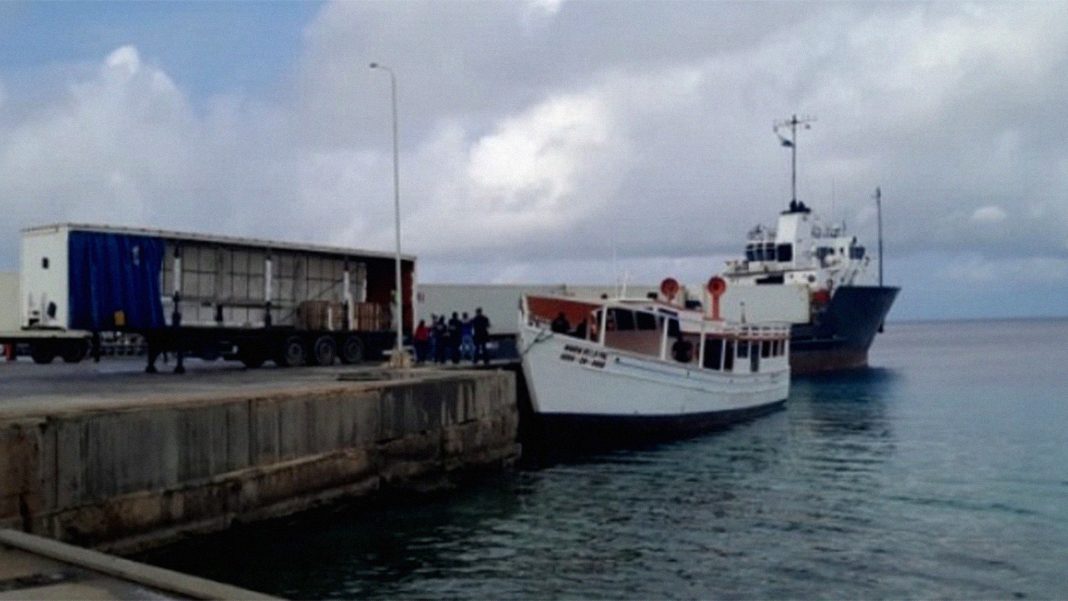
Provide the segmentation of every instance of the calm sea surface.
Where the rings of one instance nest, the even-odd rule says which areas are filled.
[[[191,541],[143,557],[153,563],[291,598],[634,599],[699,598],[1068,598],[1068,320],[891,324],[872,349],[870,370],[831,377],[796,379],[785,410],[723,432],[645,450],[600,455],[574,463],[491,478],[439,496],[322,512]]]

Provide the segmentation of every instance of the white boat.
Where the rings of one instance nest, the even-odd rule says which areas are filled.
[[[533,412],[547,438],[572,446],[612,446],[694,434],[774,410],[786,401],[790,384],[789,349],[789,324],[761,324],[729,323],[719,318],[717,293],[711,314],[656,299],[584,299],[546,295],[523,295],[521,304],[519,329],[520,351]],[[714,277],[715,284],[722,293],[723,280]]]

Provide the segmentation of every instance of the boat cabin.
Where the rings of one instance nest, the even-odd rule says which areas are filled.
[[[566,336],[609,350],[699,369],[735,373],[754,373],[787,368],[788,362],[790,329],[788,324],[759,324],[729,323],[706,315],[701,311],[651,299],[607,299],[595,300],[529,295],[524,298],[523,318],[527,326],[542,329],[556,336]]]

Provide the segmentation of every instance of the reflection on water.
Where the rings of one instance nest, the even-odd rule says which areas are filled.
[[[952,373],[970,364],[987,373],[986,347],[970,343],[952,346],[953,337],[974,341],[982,338],[966,327],[922,325],[889,328],[872,360],[885,367],[826,377],[796,379],[786,410],[707,436],[639,450],[620,451],[481,481],[435,497],[378,502],[249,528],[159,551],[146,558],[167,566],[290,597],[443,598],[884,598],[1066,596],[1061,558],[1068,543],[1066,450],[1061,429],[1068,420],[1062,378],[1033,377],[1009,399],[989,389],[985,374]],[[928,337],[939,340],[939,351],[917,353],[911,346]],[[1029,344],[1042,339],[1062,359],[1045,329],[1037,328]]]

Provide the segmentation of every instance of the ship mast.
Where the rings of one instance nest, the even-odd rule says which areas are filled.
[[[778,121],[773,124],[773,131],[780,139],[782,146],[787,147],[791,149],[791,208],[797,206],[796,177],[796,159],[797,137],[797,127],[800,125],[807,129],[811,129],[811,123],[816,121],[815,117],[806,116],[799,118],[795,113],[790,119]],[[781,134],[780,129],[789,128],[790,132],[789,140]]]
[[[881,187],[877,187],[875,193],[875,197],[877,209],[878,241],[879,269],[879,286],[883,288],[883,240],[882,229],[881,206]]]

